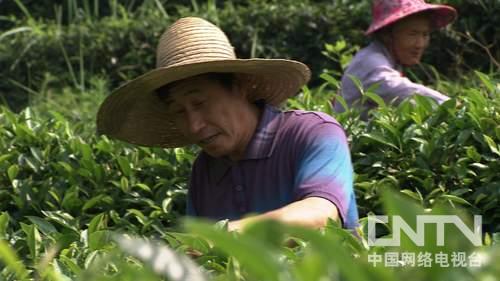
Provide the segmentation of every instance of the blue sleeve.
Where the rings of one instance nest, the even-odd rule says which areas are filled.
[[[316,126],[306,137],[304,144],[304,148],[300,159],[295,181],[295,197],[298,200],[308,197],[320,197],[331,201],[337,208],[345,228],[352,228],[357,225],[358,215],[353,188],[353,170],[348,143],[343,129],[338,125],[334,123],[325,122]]]

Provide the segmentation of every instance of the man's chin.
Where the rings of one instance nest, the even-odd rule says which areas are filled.
[[[205,153],[214,158],[220,158],[226,156],[226,153],[223,152],[218,150],[214,150],[202,149]]]
[[[200,147],[204,152],[212,157],[217,158],[225,156],[226,153],[225,152],[223,148],[218,145],[213,144],[215,143],[211,143],[209,144],[200,146]]]

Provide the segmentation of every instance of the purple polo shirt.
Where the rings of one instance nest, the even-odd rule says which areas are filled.
[[[214,158],[201,151],[193,166],[188,194],[187,215],[216,219],[237,219],[249,213],[261,213],[274,210],[307,197],[319,197],[327,199],[336,205],[345,228],[352,228],[357,225],[358,215],[353,187],[353,172],[349,149],[345,134],[342,128],[334,118],[324,113],[298,110],[282,112],[275,108],[266,105],[254,135],[249,144],[244,158],[237,162],[233,162],[226,158]]]

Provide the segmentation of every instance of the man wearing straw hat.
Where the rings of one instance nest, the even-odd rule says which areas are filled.
[[[329,218],[340,221],[345,228],[352,228],[356,225],[358,217],[353,189],[353,174],[349,149],[343,129],[331,116],[317,112],[295,111],[282,112],[275,107],[297,93],[310,77],[308,66],[296,61],[277,59],[237,59],[233,49],[225,34],[216,26],[200,18],[189,17],[180,19],[170,26],[161,37],[157,50],[157,68],[139,77],[114,91],[101,105],[97,118],[98,132],[138,145],[171,148],[195,144],[202,149],[193,166],[189,185],[187,214],[216,220],[229,219],[229,229],[234,230],[242,229],[248,222],[263,219],[276,219],[284,222],[313,227],[323,227]]]
[[[358,52],[353,59],[343,75],[341,93],[348,106],[362,108],[364,115],[369,109],[376,108],[375,104],[369,101],[362,104],[362,95],[353,78],[359,79],[360,85],[364,90],[376,85],[375,92],[387,103],[393,102],[398,103],[414,94],[430,97],[440,104],[449,99],[446,95],[425,86],[411,81],[402,74],[403,67],[419,64],[423,53],[429,44],[430,32],[434,29],[442,28],[452,22],[457,16],[456,10],[450,6],[425,3],[423,0],[373,0],[372,7],[372,22],[365,34],[373,37],[372,43]],[[334,109],[338,112],[344,112],[343,105],[336,101]]]

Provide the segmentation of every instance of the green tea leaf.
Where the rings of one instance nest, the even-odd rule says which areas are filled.
[[[397,280],[392,272],[379,268],[370,266],[365,264],[367,260],[366,256],[357,260],[353,260],[352,256],[337,238],[331,236],[323,235],[314,230],[290,225],[285,225],[283,230],[293,236],[306,240],[312,249],[317,253],[321,255],[323,260],[330,261],[334,260],[338,267],[338,269],[346,280],[354,281],[373,280],[389,280],[393,281]]]
[[[107,226],[107,217],[105,213],[103,213],[96,215],[90,222],[88,228],[88,233],[91,234],[96,231],[105,229]]]
[[[474,71],[474,72],[479,78],[483,84],[491,94],[492,93],[494,92],[494,87],[493,83],[492,83],[487,75],[479,71]]]
[[[138,258],[148,265],[159,275],[167,277],[167,280],[178,281],[204,281],[208,280],[195,263],[185,256],[178,253],[161,243],[157,242],[152,242],[136,238],[132,238],[123,235],[121,236],[115,236],[114,239],[125,252]]]
[[[366,133],[361,135],[361,137],[375,142],[376,143],[382,144],[386,146],[388,146],[395,149],[399,151],[400,149],[396,145],[392,143],[383,136],[378,133],[374,133],[376,132],[368,134],[369,133]]]
[[[403,190],[400,191],[400,192],[410,197],[418,202],[422,203],[423,202],[423,198],[422,198],[421,194],[418,193],[407,189]]]
[[[120,180],[120,186],[122,190],[124,193],[128,193],[130,191],[129,188],[129,182],[127,178],[122,176]]]
[[[368,91],[364,93],[364,96],[368,97],[369,99],[373,101],[380,107],[386,107],[385,101],[378,95],[372,92]]]
[[[19,166],[15,164],[9,167],[7,171],[7,174],[11,182],[16,178],[19,172]]]
[[[82,271],[82,269],[77,265],[76,261],[66,256],[62,255],[59,258],[60,261],[68,268],[69,268],[74,275],[80,275]]]
[[[467,147],[466,152],[467,156],[473,160],[473,161],[478,162],[481,160],[481,154],[478,153],[475,147],[471,146],[469,147]]]
[[[292,268],[293,272],[297,280],[330,280],[327,278],[328,272],[328,267],[324,258],[320,254],[314,253],[306,256],[302,259],[300,261],[297,265]]]
[[[42,213],[50,219],[64,227],[65,227],[77,233],[79,233],[79,231],[77,227],[78,222],[74,217],[67,213],[62,211],[42,211]]]
[[[487,135],[483,135],[484,139],[488,145],[491,151],[495,154],[499,156],[500,156],[500,153],[498,145],[495,142],[492,138]]]
[[[0,155],[0,163],[1,165],[4,161],[5,162],[10,159],[13,155],[14,154],[9,153],[8,154]]]
[[[18,257],[16,253],[9,245],[4,239],[0,239],[0,259],[6,266],[8,271],[14,273],[17,279],[23,281],[28,279],[28,272],[26,268],[22,262]]]
[[[235,238],[228,232],[217,230],[211,225],[204,223],[192,221],[187,221],[186,226],[189,231],[196,233],[213,242],[219,248],[235,257],[240,262],[245,265],[246,270],[254,276],[256,280],[280,281],[279,277],[282,270],[281,265],[277,262],[276,257],[261,241],[255,240],[248,237],[243,237]]]
[[[9,223],[10,217],[8,213],[9,212],[2,212],[0,215],[0,240],[2,239],[6,239],[7,235],[7,228]]]
[[[113,199],[111,196],[102,194],[98,194],[100,195],[95,196],[90,199],[86,201],[82,208],[82,211],[86,211],[102,203],[107,204],[112,204],[114,200]]]
[[[147,192],[151,193],[151,188],[147,185],[142,183],[138,183],[134,186],[137,187]]]
[[[120,156],[118,156],[117,159],[120,169],[125,177],[130,177],[132,172],[130,164],[127,158]]]
[[[440,197],[453,202],[465,205],[467,205],[471,206],[471,204],[466,200],[460,197],[454,195],[448,194],[444,194],[440,196]]]
[[[79,209],[80,207],[83,203],[81,199],[79,198],[80,196],[80,189],[78,186],[74,185],[69,188],[65,191],[63,199],[61,204],[64,209],[67,210],[72,210]]]
[[[38,257],[38,252],[41,241],[41,238],[37,228],[33,225],[29,225],[22,223],[20,223],[22,230],[25,232],[26,236],[26,241],[31,257],[34,261],[36,261]]]
[[[88,233],[88,245],[90,250],[93,251],[97,250],[101,250],[107,246],[111,240],[111,235],[113,234],[109,231],[105,230],[98,230],[91,233]]]
[[[42,218],[35,216],[26,216],[33,224],[37,226],[37,228],[41,230],[45,235],[49,235],[58,231],[56,229],[51,223],[47,221]]]

